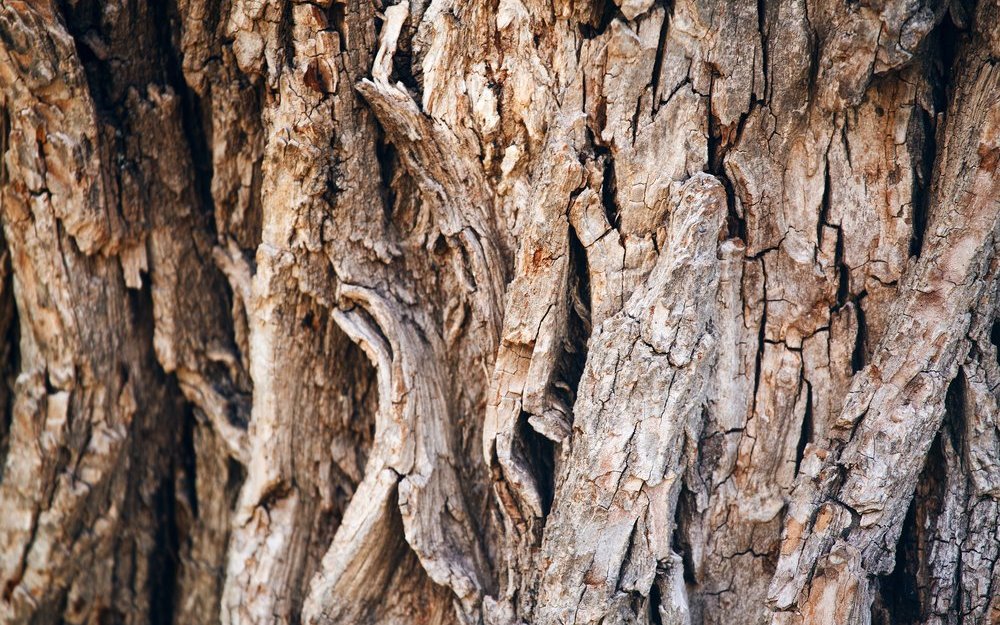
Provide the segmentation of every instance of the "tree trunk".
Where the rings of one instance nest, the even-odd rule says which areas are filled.
[[[485,0],[0,0],[0,407],[0,624],[425,624],[1000,624],[1000,3],[996,0]]]

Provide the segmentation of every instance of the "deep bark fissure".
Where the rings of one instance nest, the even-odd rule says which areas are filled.
[[[2,155],[6,155],[10,146],[10,135],[11,131],[10,114],[5,100],[0,98],[0,190],[8,184],[9,175],[6,160]]]
[[[648,617],[650,625],[664,625],[660,615],[661,593],[658,584],[654,583],[650,589],[650,594],[648,600]]]
[[[880,625],[915,625],[922,622],[916,568],[917,564],[916,543],[917,538],[916,517],[917,501],[913,500],[910,504],[896,548],[895,565],[891,574],[879,578],[879,591],[872,609],[872,623]]]
[[[17,310],[13,290],[13,275],[10,256],[2,231],[0,231],[0,310],[0,364],[0,409],[3,413],[0,417],[0,482],[2,482],[6,463],[9,442],[8,438],[13,418],[14,385],[17,373],[20,369],[20,335]],[[7,103],[0,98],[0,191],[8,183],[8,174],[5,156],[9,148],[11,128]]]
[[[833,226],[829,222],[832,183],[831,183],[829,161],[829,150],[827,150],[827,162],[824,169],[824,186],[816,228],[816,254],[818,254],[824,242],[824,227]],[[838,227],[838,240],[835,249],[835,258],[838,268],[838,277],[842,282],[845,278],[839,274],[844,269],[841,264],[843,251]],[[838,284],[838,304],[843,305],[839,291],[841,287]],[[846,123],[841,127],[846,129]],[[845,151],[847,146],[845,141]]]
[[[598,0],[600,11],[595,13],[597,19],[596,23],[580,22],[579,27],[580,32],[584,39],[597,39],[606,32],[613,19],[623,17],[620,9],[617,3],[613,0]]]
[[[746,243],[748,236],[746,219],[741,214],[744,209],[737,204],[738,200],[735,188],[726,171],[726,155],[731,146],[729,139],[724,141],[723,133],[729,131],[720,127],[720,122],[716,116],[709,110],[708,121],[707,152],[707,171],[716,177],[722,184],[726,192],[727,206],[727,234],[729,238],[737,238]],[[756,104],[752,101],[748,104],[748,111],[742,114],[733,133],[734,141],[738,141],[742,133],[744,124]],[[711,108],[711,89],[707,99]]]
[[[340,52],[346,52],[350,47],[351,43],[348,38],[346,6],[346,2],[341,0],[333,0],[329,5],[327,12],[327,19],[330,26],[340,37]]]
[[[618,191],[617,186],[614,159],[606,148],[600,147],[595,147],[595,152],[604,156],[603,161],[604,173],[601,193],[602,205],[604,209],[606,218],[612,228],[620,232],[621,222],[621,214],[617,196]]]
[[[757,0],[756,4],[757,24],[758,35],[760,39],[761,59],[762,66],[761,71],[763,82],[763,92],[759,94],[753,94],[759,103],[767,102],[770,100],[768,92],[769,48],[768,27],[767,0]]]
[[[387,223],[392,223],[397,200],[396,185],[396,176],[399,169],[398,156],[394,145],[385,139],[383,131],[376,145],[376,158],[379,165],[379,174],[382,182],[381,189],[384,218]],[[331,196],[335,198],[339,189],[335,189]]]
[[[945,413],[942,423],[942,432],[947,435],[953,451],[956,455],[959,462],[964,455],[963,435],[966,430],[966,417],[965,412],[967,403],[966,388],[968,381],[963,367],[959,367],[956,376],[949,382],[945,396],[945,401],[944,405]]]
[[[681,486],[674,519],[674,528],[671,544],[672,548],[681,558],[683,580],[687,586],[696,588],[699,582],[695,573],[695,567],[691,543],[688,537],[690,520],[697,517],[697,508],[694,493],[687,488],[686,479]],[[652,588],[658,588],[655,583]]]
[[[128,546],[131,541],[140,542],[144,538],[127,531],[117,538],[118,548],[132,554],[130,584],[123,589],[147,606],[149,623],[159,625],[172,623],[176,605],[182,535],[178,518],[176,480],[180,466],[194,464],[194,458],[187,455],[185,432],[190,426],[193,415],[174,378],[162,369],[153,352],[153,336],[156,322],[150,281],[141,288],[127,290],[132,326],[145,359],[143,370],[133,371],[123,367],[121,374],[125,384],[133,377],[142,376],[134,381],[145,385],[141,392],[156,404],[156,410],[138,415],[132,424],[132,440],[138,442],[127,451],[128,463],[136,474],[126,485],[126,502],[123,520],[128,528],[130,516],[147,521],[135,524],[140,528],[147,523],[152,549],[144,555],[141,546]],[[143,578],[137,577],[137,557],[147,558],[147,570]]]
[[[866,293],[863,291],[851,300],[854,306],[854,310],[857,327],[853,349],[851,355],[851,367],[853,374],[862,370],[868,361],[868,329],[863,304]]]
[[[919,151],[911,156],[917,164],[916,170],[913,181],[913,233],[909,249],[909,255],[919,257],[923,245],[931,199],[931,185],[934,168],[934,162],[937,152],[934,122],[929,113],[921,107],[916,107],[917,116],[916,120],[910,122],[914,127],[915,137],[907,142],[911,145],[919,146]]]
[[[664,16],[660,28],[652,69],[650,84],[650,90],[652,98],[651,118],[656,116],[663,101],[659,91],[662,67],[669,28],[673,14],[673,0],[657,0],[664,6]]]
[[[555,390],[563,395],[562,400],[570,418],[575,402],[581,377],[583,373],[588,353],[588,340],[592,333],[591,310],[591,288],[589,276],[589,265],[586,248],[581,243],[575,229],[571,226],[568,231],[569,274],[567,298],[568,305],[567,326],[567,335],[564,342],[563,351],[556,374]]]
[[[839,307],[845,306],[851,298],[850,269],[844,260],[844,252],[843,231],[841,227],[837,226],[837,237],[835,245],[834,263],[837,269],[837,283],[836,300]]]
[[[996,3],[674,2],[661,0],[410,2],[168,0],[158,3],[43,0],[0,4],[0,219],[0,361],[0,620],[11,625],[109,622],[333,625],[340,622],[617,625],[989,622],[998,612],[996,389],[1000,386],[1000,328],[995,301],[1000,156]]]
[[[954,78],[958,69],[956,62],[960,57],[960,51],[969,43],[970,35],[968,31],[968,25],[960,26],[956,23],[953,11],[957,3],[953,3],[935,30],[936,38],[933,42],[940,54],[931,61],[934,65],[933,70],[935,74],[932,82],[935,110],[947,114],[949,101],[954,96],[955,90]]]
[[[99,3],[88,1],[71,5],[68,0],[59,0],[58,5],[67,29],[72,38],[74,46],[86,75],[89,87],[88,93],[95,103],[99,115],[106,117],[113,117],[115,108],[120,104],[119,100],[113,97],[111,90],[115,82],[106,66],[112,53],[104,39],[100,24]]]
[[[551,509],[555,494],[555,466],[556,444],[545,436],[536,431],[528,422],[528,413],[522,413],[518,435],[518,439],[522,443],[524,456],[531,467],[531,471],[537,485],[541,502],[543,516],[548,516]]]
[[[167,475],[163,480],[153,496],[155,513],[158,520],[158,526],[155,535],[154,551],[149,564],[151,578],[156,580],[151,590],[149,621],[151,625],[171,625],[174,621],[174,606],[177,596],[180,538],[176,518],[174,483],[173,476]]]
[[[190,510],[192,517],[191,522],[195,522],[199,515],[199,503],[197,491],[197,484],[198,476],[196,452],[194,439],[195,429],[198,425],[198,420],[194,413],[194,408],[189,403],[185,407],[181,440],[178,450],[176,463],[180,471],[173,471],[181,483],[182,495],[177,495],[190,505]],[[176,514],[171,517],[176,520]]]
[[[2,483],[9,449],[9,436],[14,416],[13,413],[16,388],[16,378],[21,368],[20,343],[20,331],[18,313],[13,294],[13,275],[10,265],[9,252],[4,244],[0,243],[2,251],[0,255],[0,296],[4,297],[0,305],[0,327],[3,333],[0,337],[0,371],[0,409],[2,413],[0,420],[0,483]]]
[[[165,0],[150,4],[151,20],[155,29],[165,81],[181,99],[181,121],[184,132],[184,137],[193,165],[192,177],[200,204],[200,212],[206,216],[202,225],[214,239],[216,235],[215,220],[211,218],[215,212],[214,200],[211,189],[213,174],[212,154],[210,148],[212,141],[210,123],[211,117],[205,113],[201,101],[185,80],[179,51],[176,42],[179,17],[177,0]],[[210,122],[207,129],[205,124],[206,118]]]
[[[796,445],[795,462],[795,470],[796,476],[799,472],[806,447],[813,440],[814,436],[813,396],[812,386],[806,379],[805,384],[806,402],[799,435],[798,441]]]
[[[956,376],[948,385],[944,403],[945,415],[940,428],[931,445],[915,491],[911,499],[895,549],[895,565],[891,573],[880,578],[879,590],[873,610],[873,622],[889,624],[911,625],[926,622],[931,610],[932,590],[928,583],[931,573],[928,569],[930,553],[938,540],[938,525],[941,521],[949,489],[955,487],[947,482],[957,478],[947,459],[948,455],[960,464],[962,456],[963,415],[965,403],[965,375],[960,367]],[[961,580],[956,580],[956,589],[949,612],[961,615],[960,596]],[[960,536],[966,533],[960,528],[950,528]],[[958,566],[955,575],[960,576],[962,566]]]
[[[996,361],[1000,366],[1000,319],[997,319],[992,322],[989,339],[994,348]]]

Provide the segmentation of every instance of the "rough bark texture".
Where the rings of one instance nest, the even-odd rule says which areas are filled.
[[[1000,3],[994,0],[390,0],[0,0],[0,623],[7,624],[712,624],[1000,624]]]

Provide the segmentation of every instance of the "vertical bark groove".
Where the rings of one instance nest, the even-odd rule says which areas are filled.
[[[671,0],[168,0],[0,0],[0,623],[448,624],[962,624],[1000,621],[1000,172],[1000,5],[995,1]]]

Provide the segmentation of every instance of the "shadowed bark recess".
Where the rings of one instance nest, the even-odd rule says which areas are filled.
[[[1000,623],[1000,7],[996,0],[471,0],[0,0],[0,624],[460,624],[464,625],[961,624]]]

